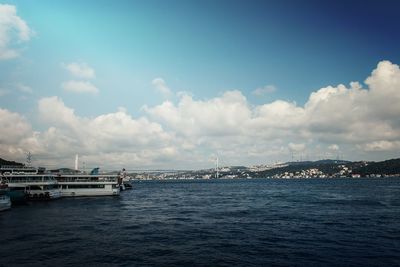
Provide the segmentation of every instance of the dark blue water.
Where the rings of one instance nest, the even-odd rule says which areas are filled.
[[[16,207],[9,211],[0,213],[0,266],[225,266],[400,266],[400,178],[393,179],[267,180],[186,181],[165,182],[160,181],[138,182],[134,184],[134,190],[123,192],[120,197],[86,198],[67,198],[49,202],[39,202]]]

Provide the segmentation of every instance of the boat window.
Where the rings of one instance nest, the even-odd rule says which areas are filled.
[[[35,185],[33,185],[29,186],[29,189],[32,190],[41,190],[43,189],[39,186]]]
[[[9,187],[10,191],[25,191],[25,187]]]
[[[74,188],[76,189],[79,188],[103,188],[106,186],[102,184],[97,185],[96,183],[96,185],[90,184],[89,185],[85,184],[75,184],[73,185],[69,185],[68,189],[69,187],[70,189]]]
[[[58,189],[58,185],[54,184],[50,184],[52,185],[46,185],[42,187],[46,190]]]

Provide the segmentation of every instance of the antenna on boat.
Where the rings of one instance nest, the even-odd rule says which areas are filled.
[[[27,167],[31,167],[32,160],[32,156],[31,152],[27,152],[27,158],[26,163],[27,161]]]

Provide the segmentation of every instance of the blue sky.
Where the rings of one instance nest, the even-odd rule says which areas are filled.
[[[19,56],[0,61],[0,88],[3,92],[0,98],[0,107],[10,112],[18,113],[28,121],[33,130],[43,133],[53,126],[38,115],[38,103],[41,99],[57,96],[60,103],[72,110],[77,117],[89,120],[105,114],[115,114],[121,106],[133,120],[144,118],[161,126],[163,131],[176,136],[188,136],[149,110],[169,101],[177,109],[182,102],[182,94],[189,95],[193,101],[211,103],[213,99],[224,98],[224,93],[236,90],[246,99],[246,104],[253,114],[260,107],[278,100],[304,107],[312,93],[328,86],[347,85],[354,80],[363,83],[381,61],[387,60],[393,64],[400,63],[400,43],[398,13],[400,3],[396,1],[287,1],[9,1],[2,3],[16,7],[16,15],[26,23],[31,31],[29,40],[18,40],[10,30],[7,35],[15,39],[6,45],[16,47]],[[94,71],[95,75],[82,78],[71,73],[66,66],[73,63],[83,65]],[[96,88],[96,93],[81,92],[65,89],[68,81],[84,82]],[[198,151],[204,151],[203,159],[214,153],[216,149],[198,140],[210,134],[204,133],[194,138]],[[303,140],[286,140],[286,144],[312,144],[315,148],[323,141],[314,136]],[[274,160],[273,155],[244,159],[248,164]],[[159,85],[152,82],[159,78],[170,93],[160,93]],[[367,142],[397,141],[381,137]],[[396,155],[381,153],[372,157],[377,158]],[[153,159],[148,165],[156,167],[160,163]],[[28,93],[17,89],[22,86],[30,88]],[[360,152],[357,157],[368,158],[367,154]],[[248,153],[249,147],[244,147],[242,153]],[[232,159],[227,162],[238,163],[239,159]],[[257,88],[270,88],[256,93]],[[275,160],[284,160],[285,156],[280,156]],[[368,90],[368,86],[362,84],[363,89]]]

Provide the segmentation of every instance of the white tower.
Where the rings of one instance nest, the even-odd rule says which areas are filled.
[[[76,154],[75,161],[75,170],[78,170],[78,166],[79,158],[78,154]]]
[[[219,165],[218,167],[219,163],[218,160],[219,162],[218,155],[216,158],[216,165],[215,172],[216,170],[215,178],[218,178],[219,176]]]

